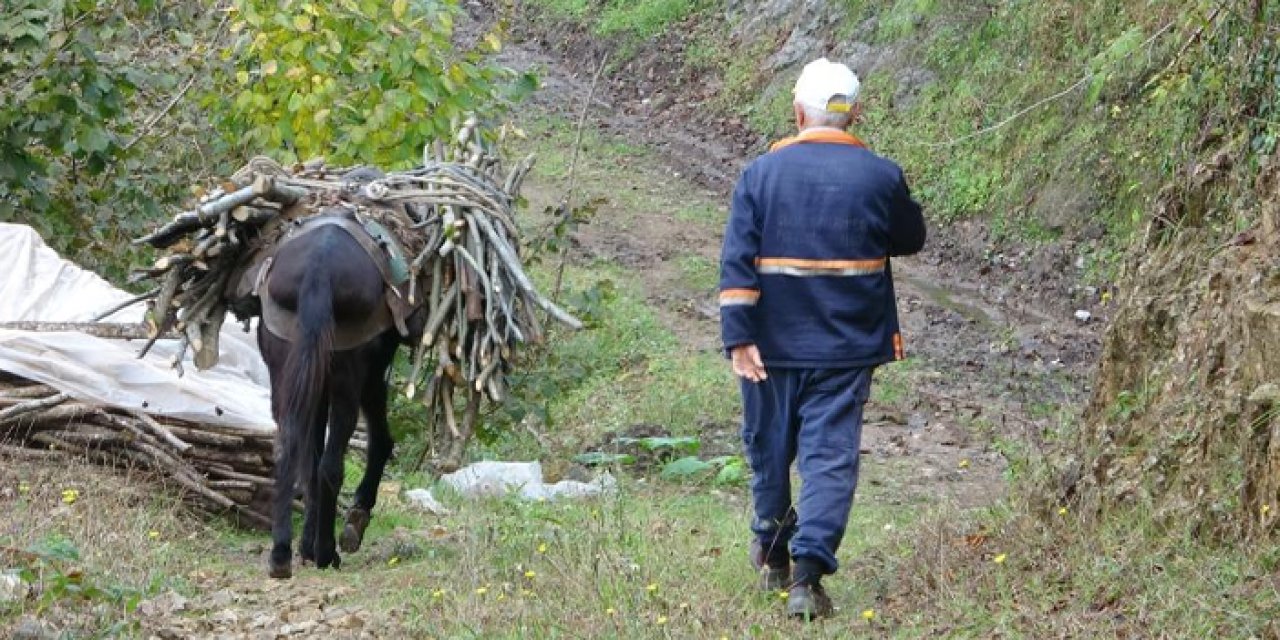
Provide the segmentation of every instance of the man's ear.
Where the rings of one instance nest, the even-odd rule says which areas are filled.
[[[803,130],[805,126],[805,113],[803,107],[798,103],[793,103],[793,109],[795,122],[798,130]]]
[[[863,110],[862,102],[859,101],[854,103],[851,108],[850,117],[850,124],[858,124],[862,122]]]

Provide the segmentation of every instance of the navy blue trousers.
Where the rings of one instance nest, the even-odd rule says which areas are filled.
[[[869,395],[873,367],[845,369],[808,369],[768,368],[768,378],[761,383],[741,382],[745,416],[742,434],[747,460],[753,472],[752,487],[754,513],[752,530],[772,561],[779,562],[787,557],[820,567],[823,574],[834,573],[838,566],[836,553],[844,536],[858,478],[863,409]],[[796,461],[802,484],[798,501],[793,504],[790,468]]]

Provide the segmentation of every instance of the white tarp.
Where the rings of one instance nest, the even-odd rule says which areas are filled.
[[[179,377],[169,364],[177,345],[172,340],[160,340],[145,359],[136,358],[143,340],[107,340],[75,332],[32,332],[0,329],[0,369],[53,387],[81,401],[193,421],[271,431],[269,379],[252,334],[245,333],[239,324],[229,322],[222,331],[218,366],[200,373],[190,361],[184,362],[185,376]],[[59,257],[29,226],[0,223],[0,321],[87,322],[99,313],[131,297],[98,276]],[[143,319],[144,308],[139,303],[106,319],[111,322],[139,322]]]

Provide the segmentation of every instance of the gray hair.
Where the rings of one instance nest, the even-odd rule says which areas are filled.
[[[801,105],[805,115],[806,122],[811,126],[831,127],[841,129],[845,129],[851,124],[853,115],[852,113],[840,113],[830,112],[824,109],[816,108],[806,105]]]

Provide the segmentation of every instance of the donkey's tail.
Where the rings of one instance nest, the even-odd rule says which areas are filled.
[[[293,434],[294,454],[301,463],[301,474],[304,485],[309,482],[314,463],[316,438],[324,438],[324,430],[317,428],[317,423],[327,412],[327,407],[322,405],[328,385],[334,326],[332,285],[329,275],[323,272],[308,271],[304,277],[298,294],[297,315],[299,332],[296,340],[292,343],[286,360],[285,373],[281,380],[285,393],[282,399],[283,421],[280,426],[284,434]]]

